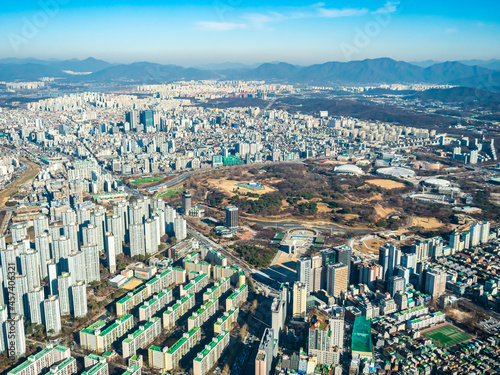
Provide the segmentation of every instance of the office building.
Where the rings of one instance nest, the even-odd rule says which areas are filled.
[[[225,208],[226,218],[226,227],[230,229],[237,229],[239,225],[238,222],[238,207],[234,206],[229,206]]]
[[[386,280],[390,277],[395,275],[395,268],[401,264],[401,252],[398,248],[391,244],[387,244],[379,249],[379,263],[382,267],[383,275],[382,279]]]
[[[425,293],[430,294],[434,299],[438,298],[445,293],[446,287],[447,274],[439,269],[434,269],[429,271],[427,271],[425,275]]]
[[[184,191],[182,196],[183,198],[182,203],[183,201],[182,206],[184,215],[188,215],[192,205],[192,200],[191,193],[187,190],[185,191]]]
[[[348,285],[348,269],[347,265],[340,263],[335,264],[327,266],[327,276],[326,289],[329,294],[335,297],[339,297],[343,291],[347,291]]]
[[[406,282],[404,277],[398,276],[393,276],[389,278],[388,283],[388,290],[387,290],[391,295],[393,297],[399,292],[404,292],[405,290],[405,286]]]

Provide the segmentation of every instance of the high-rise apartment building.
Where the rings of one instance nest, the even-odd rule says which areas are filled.
[[[293,294],[292,313],[293,318],[302,319],[306,318],[306,312],[307,304],[306,306],[307,298],[307,286],[305,283],[295,282],[293,288]]]
[[[335,297],[339,297],[343,291],[347,291],[348,285],[348,269],[347,265],[341,263],[337,263],[332,265],[327,266],[327,276],[326,289],[329,294]]]
[[[46,331],[48,336],[53,336],[59,334],[61,330],[61,316],[60,311],[59,300],[58,296],[51,295],[43,301],[44,316],[44,320]]]

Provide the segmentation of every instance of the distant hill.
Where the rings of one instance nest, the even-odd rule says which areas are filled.
[[[50,66],[56,67],[62,70],[70,71],[75,72],[96,72],[109,67],[113,65],[105,61],[99,60],[90,57],[84,60],[80,60],[74,59],[51,63]]]
[[[46,76],[66,79],[69,82],[107,82],[162,83],[178,80],[229,79],[260,80],[309,85],[355,84],[381,84],[406,83],[453,84],[469,87],[479,87],[488,90],[500,90],[500,71],[476,65],[470,65],[459,62],[444,62],[440,63],[422,62],[420,66],[387,58],[371,59],[347,62],[330,62],[303,67],[282,62],[262,64],[256,67],[246,67],[240,64],[229,63],[218,66],[212,65],[213,69],[186,68],[174,65],[164,65],[146,62],[139,62],[131,64],[113,64],[92,58],[81,60],[63,60],[9,59],[0,60],[0,80],[8,81],[21,80],[35,80]],[[66,74],[67,71],[78,73],[92,73],[84,75]],[[499,61],[493,60],[486,63],[493,66]]]
[[[213,79],[220,78],[217,74],[193,68],[185,68],[173,65],[166,65],[144,62],[132,63],[134,64],[111,66],[86,76],[75,76],[70,79],[73,81],[84,81],[88,82],[97,81],[101,82],[120,81],[135,81],[147,84],[157,84],[177,80],[190,80]]]
[[[0,81],[33,81],[38,80],[43,77],[53,77],[58,78],[67,76],[59,69],[49,66],[33,63],[26,63],[18,64],[7,63],[5,64],[0,64]]]
[[[500,93],[494,93],[489,91],[467,87],[454,87],[456,88],[444,89],[434,89],[418,92],[410,96],[411,97],[429,101],[439,101],[449,103],[464,103],[474,101],[484,101],[500,103]]]

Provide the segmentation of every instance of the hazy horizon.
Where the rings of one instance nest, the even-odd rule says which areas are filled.
[[[218,0],[213,2],[191,1],[170,5],[148,0],[138,4],[130,0],[114,0],[106,2],[73,0],[30,0],[22,2],[5,4],[0,14],[0,30],[4,37],[0,39],[0,58],[84,59],[90,56],[113,63],[128,63],[141,61],[188,66],[233,62],[247,64],[281,61],[298,65],[309,65],[332,61],[348,61],[387,57],[400,61],[417,62],[429,60],[450,61],[476,59],[487,60],[500,58],[500,47],[496,38],[500,33],[500,3],[488,3],[484,8],[469,2],[443,1],[438,3],[427,0],[419,1],[354,0],[341,3],[337,1],[320,2],[274,1],[271,5],[262,1]]]

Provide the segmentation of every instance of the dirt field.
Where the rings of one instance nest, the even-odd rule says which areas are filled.
[[[390,180],[380,179],[376,179],[372,180],[367,180],[366,183],[372,184],[388,190],[392,189],[401,188],[405,187],[406,186],[402,183]]]
[[[366,254],[369,253],[378,253],[379,249],[387,242],[381,239],[374,239],[369,241],[365,241],[362,245],[355,245],[354,248],[359,251]]]
[[[413,227],[420,226],[426,229],[436,229],[445,226],[445,224],[441,223],[441,222],[434,218],[413,217],[411,226]]]
[[[135,278],[133,279],[132,279],[122,286],[121,288],[129,290],[132,290],[136,288],[142,284],[143,282],[140,280]]]
[[[22,162],[28,164],[28,168],[24,174],[19,178],[8,185],[8,188],[0,192],[0,208],[4,208],[6,203],[10,198],[12,196],[16,194],[18,190],[18,188],[35,178],[38,174],[41,168],[36,164],[29,161],[21,157]]]
[[[317,203],[318,213],[329,213],[332,211],[331,207],[330,209],[326,203],[319,203],[319,202]]]
[[[249,192],[261,195],[267,193],[276,191],[277,190],[267,185],[263,184],[263,189],[248,189],[244,187],[236,185],[238,183],[250,182],[250,180],[243,180],[239,181],[227,179],[208,179],[207,182],[208,184],[217,188],[223,192],[231,196],[235,196],[234,190],[239,190],[241,194]]]
[[[392,209],[382,207],[380,204],[376,204],[374,207],[376,213],[379,217],[384,218],[385,218],[394,212],[394,210]]]

